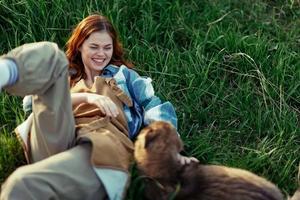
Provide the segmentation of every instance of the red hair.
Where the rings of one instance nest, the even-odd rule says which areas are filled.
[[[71,75],[71,84],[80,80],[86,78],[86,74],[84,70],[84,66],[79,49],[83,43],[93,32],[100,31],[105,31],[111,36],[113,43],[113,54],[111,59],[110,64],[115,64],[113,65],[119,66],[123,64],[130,68],[134,67],[131,62],[126,61],[123,57],[124,52],[122,46],[121,42],[119,41],[117,33],[112,24],[107,18],[101,15],[95,14],[87,17],[82,20],[75,28],[72,33],[72,34],[66,44],[66,55],[69,61],[69,67],[73,73]]]

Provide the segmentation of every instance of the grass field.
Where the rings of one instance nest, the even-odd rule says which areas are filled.
[[[179,121],[179,131],[185,143],[186,154],[197,157],[202,163],[219,164],[247,169],[270,180],[278,185],[285,194],[292,194],[299,185],[298,168],[300,160],[300,33],[300,0],[294,0],[177,0],[169,1],[165,0],[87,1],[39,0],[0,0],[0,54],[24,43],[45,40],[56,42],[63,48],[73,26],[90,13],[99,12],[109,17],[117,28],[127,52],[127,57],[134,62],[136,69],[140,74],[152,77],[157,94],[163,99],[171,101],[175,106]],[[1,93],[0,101],[0,183],[19,165],[24,164],[24,159],[13,132],[14,127],[26,117],[21,108],[21,98]],[[140,180],[133,169],[132,186],[129,190],[127,199],[141,199]]]

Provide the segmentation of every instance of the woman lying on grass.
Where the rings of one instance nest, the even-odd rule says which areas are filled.
[[[168,102],[163,103],[154,93],[151,83],[151,79],[141,77],[131,69],[132,65],[124,60],[122,47],[119,41],[118,36],[110,21],[106,17],[99,15],[91,15],[84,19],[77,25],[67,43],[66,56],[54,43],[44,42],[25,44],[9,52],[0,58],[0,88],[4,88],[10,94],[19,96],[32,95],[32,113],[24,125],[19,126],[16,131],[23,145],[27,159],[30,164],[19,168],[9,176],[1,188],[0,200],[27,199],[120,199],[124,198],[129,178],[128,170],[133,158],[133,144],[131,139],[135,138],[142,126],[146,126],[155,120],[167,121],[177,127],[177,119],[173,106]],[[191,158],[180,156],[178,161],[182,163],[190,162]]]

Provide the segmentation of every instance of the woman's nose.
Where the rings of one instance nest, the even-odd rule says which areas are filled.
[[[97,54],[100,55],[104,55],[104,53],[103,49],[98,49]]]

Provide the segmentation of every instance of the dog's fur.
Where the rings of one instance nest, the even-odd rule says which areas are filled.
[[[135,157],[138,169],[142,174],[148,177],[146,182],[145,195],[147,199],[163,200],[168,199],[173,195],[176,195],[175,199],[180,200],[253,200],[281,200],[283,197],[279,189],[273,184],[264,179],[245,170],[213,165],[204,165],[194,162],[189,164],[181,165],[177,157],[179,152],[183,149],[183,145],[177,134],[175,129],[169,123],[163,122],[154,122],[142,130],[135,143]]]

